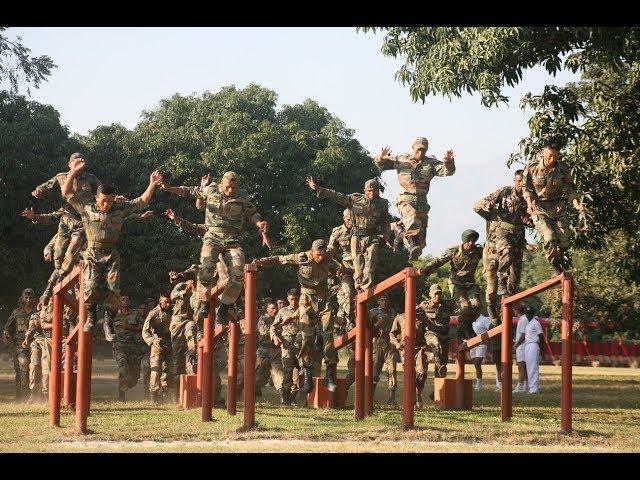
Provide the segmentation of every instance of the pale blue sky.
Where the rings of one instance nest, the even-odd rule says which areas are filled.
[[[540,93],[545,84],[562,84],[577,78],[568,72],[551,78],[544,69],[534,69],[526,73],[523,81],[516,89],[506,89],[511,105],[489,109],[481,106],[477,95],[450,100],[431,96],[424,104],[411,102],[408,90],[393,79],[400,61],[383,57],[380,51],[382,36],[359,33],[350,28],[12,28],[5,32],[11,37],[20,35],[34,55],[48,54],[58,66],[47,83],[31,92],[31,99],[53,105],[60,113],[62,122],[73,132],[85,133],[97,126],[117,122],[131,129],[138,123],[141,111],[156,108],[161,100],[175,93],[186,94],[218,91],[222,86],[233,84],[240,88],[253,81],[278,93],[279,105],[300,103],[308,98],[314,99],[355,130],[355,136],[374,156],[384,144],[391,146],[395,154],[407,151],[414,137],[421,134],[430,141],[429,153],[441,158],[447,148],[452,148],[456,154],[457,170],[454,176],[434,179],[429,196],[431,208],[425,253],[438,255],[447,247],[458,243],[463,229],[474,228],[481,233],[480,242],[484,241],[484,221],[471,210],[474,201],[511,182],[512,174],[505,166],[505,161],[527,131],[526,122],[530,113],[518,109],[519,98],[526,92]],[[385,194],[396,214],[395,197],[398,191],[395,174],[387,172],[382,176],[387,186]]]

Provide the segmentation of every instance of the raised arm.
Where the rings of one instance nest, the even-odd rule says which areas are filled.
[[[373,158],[374,163],[380,171],[388,170],[396,169],[396,158],[392,156],[392,153],[390,147],[383,147],[380,154]]]
[[[145,191],[140,197],[141,200],[144,205],[148,205],[154,193],[157,186],[162,183],[163,178],[161,173],[156,170],[150,176],[148,187]]]
[[[482,217],[486,220],[490,220],[490,216],[495,207],[496,200],[502,191],[502,188],[481,199],[474,203],[473,210]]]
[[[351,196],[331,189],[325,188],[317,184],[312,176],[308,176],[306,179],[307,184],[310,188],[316,192],[318,197],[324,197],[344,207],[350,208],[353,204]]]
[[[67,201],[73,193],[73,181],[80,173],[85,167],[85,163],[84,159],[80,158],[75,158],[71,163],[70,167],[70,171],[66,177],[65,181],[62,187],[62,195]]]
[[[418,269],[417,274],[420,276],[427,274],[430,274],[438,268],[444,265],[450,261],[453,257],[456,251],[457,251],[457,247],[451,247],[445,251],[442,255],[431,260],[427,262],[423,268]]]
[[[435,171],[437,176],[450,176],[454,174],[456,169],[455,162],[454,158],[455,158],[453,150],[448,150],[445,155],[442,162],[437,161]]]
[[[32,206],[31,208],[27,208],[22,212],[22,216],[30,220],[34,223],[45,225],[49,225],[57,223],[63,214],[63,210],[62,209],[52,212],[45,214],[37,214],[34,210]]]
[[[53,190],[58,182],[58,175],[57,175],[42,184],[38,185],[32,193],[32,196],[39,199],[44,197],[47,194]]]

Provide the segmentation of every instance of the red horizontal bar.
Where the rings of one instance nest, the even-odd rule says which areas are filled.
[[[482,334],[467,340],[465,344],[461,344],[458,348],[458,352],[462,352],[488,342],[492,338],[496,337],[502,333],[502,325],[497,325],[499,326],[493,328]]]
[[[79,277],[82,273],[82,265],[81,263],[75,267],[63,281],[57,284],[54,288],[53,293],[56,294],[62,291],[65,291],[72,287],[74,283],[78,281]]]
[[[404,283],[407,276],[416,276],[416,271],[413,267],[408,267],[379,283],[373,288],[361,293],[357,297],[357,302],[362,303],[383,293],[399,285]]]
[[[69,344],[75,341],[77,341],[77,337],[79,326],[79,324],[77,324],[71,331],[67,337],[66,342],[66,344]]]
[[[515,302],[537,294],[542,292],[556,285],[561,283],[564,277],[564,274],[559,274],[540,284],[518,293],[504,299],[504,303],[510,304]]]
[[[334,340],[334,347],[336,351],[348,345],[354,341],[356,336],[356,327],[350,329],[346,334],[339,338]]]

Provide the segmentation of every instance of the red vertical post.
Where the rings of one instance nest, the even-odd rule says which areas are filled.
[[[212,388],[213,366],[213,343],[215,311],[214,301],[210,299],[210,305],[208,315],[204,321],[204,345],[202,349],[202,364],[201,387],[202,411],[202,422],[212,421],[212,402],[213,393]]]
[[[465,403],[465,398],[464,394],[465,390],[465,352],[458,352],[456,355],[456,363],[455,378],[456,382],[455,399],[455,405],[456,409],[464,409]]]
[[[255,427],[255,376],[256,354],[256,336],[257,316],[256,301],[257,269],[255,265],[245,265],[245,322],[244,379],[243,399],[244,401],[244,428],[250,429]]]
[[[512,416],[512,312],[510,304],[505,303],[503,298],[502,306],[501,361],[502,366],[501,395],[501,417],[502,421],[509,421]]]
[[[365,339],[364,372],[364,393],[365,415],[372,415],[373,411],[373,374],[374,376],[373,367],[373,349],[372,326],[367,311],[367,320],[365,323]]]
[[[416,271],[412,268],[408,268],[404,270],[406,275],[405,284],[405,309],[404,313],[405,319],[404,346],[404,359],[403,363],[404,377],[403,408],[403,421],[405,429],[414,428],[414,408],[416,391],[415,390],[415,344],[416,322]]]
[[[230,322],[229,327],[228,339],[229,341],[228,359],[227,400],[227,413],[230,415],[236,415],[237,397],[237,370],[238,354],[239,326],[237,322]]]
[[[77,336],[75,341],[67,341],[65,348],[65,354],[64,369],[65,373],[63,391],[64,404],[69,407],[74,406],[75,404],[75,396],[74,381],[75,379],[73,371],[73,361],[76,350],[77,342]]]
[[[203,354],[202,356],[203,349],[202,346],[198,345],[197,350],[197,388],[200,392],[202,389],[202,384],[201,386],[202,377]]]
[[[365,355],[366,333],[367,312],[366,303],[358,301],[356,309],[355,369],[354,370],[355,377],[354,406],[354,415],[356,420],[360,420],[364,419],[365,413]]]
[[[84,279],[82,274],[80,275],[78,327],[78,356],[76,394],[76,413],[75,420],[77,433],[86,434],[88,410],[89,392],[91,377],[89,357],[91,351],[92,333],[84,333],[84,326],[86,319],[86,306],[84,302]]]
[[[60,427],[61,366],[62,360],[62,298],[60,293],[53,295],[53,307],[52,342],[50,380],[49,401],[49,424],[53,427]]]
[[[572,429],[572,348],[573,344],[572,339],[573,314],[574,279],[571,274],[565,274],[562,281],[562,310],[561,335],[562,348],[561,361],[561,433],[570,433]]]

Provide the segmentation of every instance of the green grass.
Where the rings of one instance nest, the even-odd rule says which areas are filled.
[[[505,423],[500,421],[499,395],[495,388],[494,366],[484,365],[485,390],[474,394],[474,408],[470,411],[439,411],[429,404],[426,393],[431,389],[431,371],[424,396],[427,406],[415,414],[415,428],[407,432],[401,428],[402,412],[399,406],[377,404],[374,415],[361,422],[353,421],[353,410],[316,410],[303,407],[279,408],[273,387],[264,387],[264,395],[256,409],[257,429],[242,431],[242,404],[238,404],[238,416],[228,416],[225,410],[214,409],[213,422],[202,423],[200,409],[181,411],[177,405],[154,406],[142,400],[143,392],[139,385],[128,394],[131,401],[123,404],[113,401],[117,394],[115,361],[95,359],[94,367],[92,412],[88,420],[89,434],[82,436],[73,433],[74,416],[72,411],[62,411],[61,428],[48,428],[47,408],[44,404],[28,405],[16,404],[13,398],[12,368],[7,361],[0,362],[0,451],[36,451],[40,452],[101,451],[127,452],[172,451],[242,452],[247,451],[306,451],[329,452],[369,451],[380,452],[403,451],[527,451],[640,451],[640,369],[574,367],[574,401],[573,434],[559,435],[560,367],[542,366],[541,395],[514,395],[513,420]],[[386,391],[381,382],[376,393],[376,402],[384,402]],[[472,367],[467,366],[467,378],[473,378]],[[347,403],[353,403],[351,390]]]

